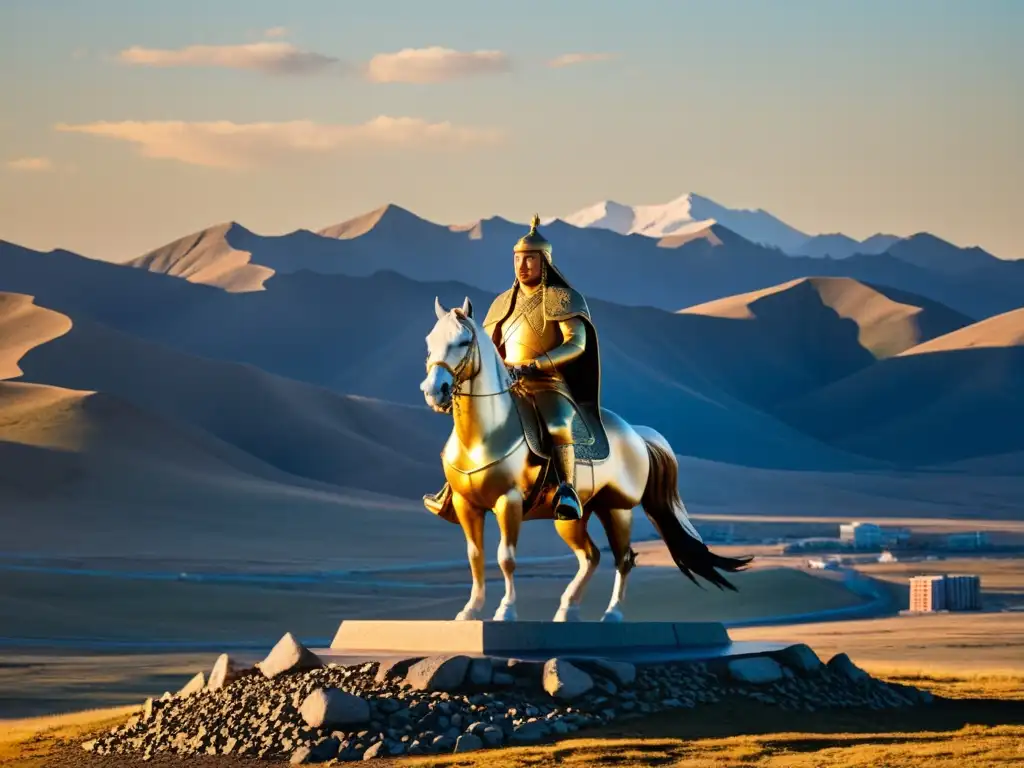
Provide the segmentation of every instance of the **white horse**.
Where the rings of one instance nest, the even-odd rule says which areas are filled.
[[[530,449],[514,397],[520,397],[491,337],[476,324],[468,297],[460,308],[445,310],[435,298],[436,324],[427,337],[427,374],[420,386],[428,405],[436,411],[453,414],[454,426],[441,455],[444,472],[451,489],[453,509],[466,537],[473,583],[469,600],[455,618],[461,620],[480,619],[485,601],[483,533],[487,511],[494,511],[501,533],[497,559],[505,580],[505,593],[493,620],[516,620],[515,572],[517,539],[523,520],[554,519],[549,491],[527,510],[523,508],[546,463]],[[602,461],[577,461],[576,488],[584,511],[579,521],[554,521],[555,529],[578,557],[579,570],[563,593],[554,621],[578,621],[584,590],[599,562],[599,551],[586,530],[590,516],[595,515],[604,527],[617,569],[613,592],[602,621],[621,621],[627,578],[636,561],[630,542],[633,509],[640,505],[661,535],[680,571],[696,583],[694,572],[720,587],[736,590],[716,569],[734,573],[745,567],[751,558],[733,559],[711,553],[688,518],[677,488],[678,465],[668,441],[653,429],[630,425],[610,410],[601,409],[610,452]]]

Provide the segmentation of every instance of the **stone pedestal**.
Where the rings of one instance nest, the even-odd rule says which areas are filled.
[[[684,648],[725,646],[731,642],[722,623],[627,622],[619,623],[581,622],[556,623],[552,622],[434,621],[375,621],[349,620],[342,622],[331,645],[332,650],[380,651],[385,650],[412,653],[450,653],[495,655],[537,652],[548,654],[563,652],[605,652],[618,649],[673,650]]]
[[[347,620],[342,622],[329,649],[315,650],[325,660],[347,661],[405,656],[462,655],[533,659],[545,659],[558,655],[587,656],[622,659],[636,662],[678,659],[698,660],[748,655],[767,652],[783,647],[774,643],[732,643],[723,624],[715,622],[626,622],[620,623],[576,622],[408,621],[381,621]]]

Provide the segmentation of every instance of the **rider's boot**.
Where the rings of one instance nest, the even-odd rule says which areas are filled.
[[[575,452],[572,444],[554,446],[554,458],[557,472],[562,481],[556,490],[553,503],[555,520],[576,521],[581,519],[581,504],[577,493],[574,488],[575,470]]]
[[[426,509],[436,515],[441,516],[446,505],[449,504],[452,494],[450,485],[446,482],[442,488],[437,493],[431,494],[425,494],[423,497],[423,502]]]

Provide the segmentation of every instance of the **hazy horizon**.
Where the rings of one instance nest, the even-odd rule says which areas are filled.
[[[266,0],[189,0],[168,6],[108,0],[101,7],[65,0],[43,4],[11,0],[0,11],[0,238],[39,249],[59,247],[119,262],[217,222],[235,220],[265,235],[324,227],[392,202],[438,223],[458,223],[495,215],[523,222],[533,213],[559,217],[606,198],[633,205],[665,202],[691,191],[733,208],[762,208],[809,234],[840,232],[861,239],[881,231],[904,236],[926,230],[961,246],[977,245],[1002,258],[1024,258],[1016,217],[1024,202],[1024,49],[1024,5],[1005,0],[887,4],[871,0],[845,6],[812,2],[582,3],[496,2],[484,8],[467,0],[422,3],[400,0],[363,5],[315,0],[286,6]]]

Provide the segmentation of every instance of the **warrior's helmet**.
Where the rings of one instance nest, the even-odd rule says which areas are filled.
[[[541,220],[536,213],[532,218],[530,231],[517,241],[513,249],[513,253],[528,252],[539,252],[544,254],[547,263],[553,263],[552,247],[550,242],[541,234],[536,230]]]

